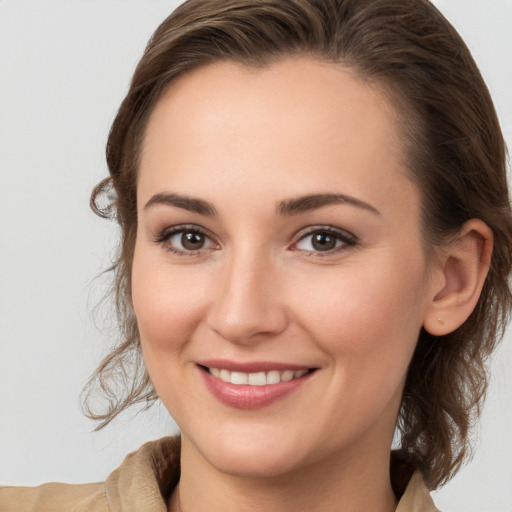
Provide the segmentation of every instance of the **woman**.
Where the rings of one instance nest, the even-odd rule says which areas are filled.
[[[115,275],[125,339],[98,370],[108,392],[109,378],[122,368],[123,357],[143,354],[145,366],[125,397],[117,397],[107,413],[90,413],[104,425],[131,402],[160,398],[180,427],[182,440],[166,439],[143,447],[104,483],[87,486],[48,485],[34,490],[3,489],[0,501],[21,510],[61,509],[212,510],[435,510],[426,490],[446,482],[458,470],[466,452],[468,429],[485,390],[484,361],[499,338],[511,305],[509,287],[511,223],[505,174],[504,145],[492,103],[472,59],[457,34],[428,2],[353,1],[186,2],[157,29],[138,67],[110,133],[107,156],[111,176],[93,192],[93,205],[113,187],[116,199],[108,209],[95,208],[102,215],[116,215],[124,233]],[[397,424],[401,434],[400,449],[390,457],[391,442]]]

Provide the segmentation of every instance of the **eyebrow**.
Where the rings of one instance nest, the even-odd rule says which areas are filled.
[[[171,193],[159,193],[152,196],[144,206],[145,210],[157,204],[161,204],[173,206],[193,212],[202,215],[211,217],[217,215],[217,211],[213,205],[203,200],[198,199]]]
[[[278,214],[287,216],[299,214],[321,208],[327,206],[339,204],[347,204],[364,209],[380,216],[380,212],[373,206],[359,199],[343,194],[311,194],[279,202],[277,208]],[[203,200],[172,193],[159,193],[152,196],[145,205],[144,210],[158,204],[170,205],[202,215],[212,217],[217,215],[217,211],[213,205]]]
[[[293,215],[315,210],[327,206],[339,204],[348,204],[371,212],[378,215],[382,214],[373,206],[359,199],[343,194],[314,194],[299,197],[284,201],[281,201],[278,205],[277,210],[280,215]]]

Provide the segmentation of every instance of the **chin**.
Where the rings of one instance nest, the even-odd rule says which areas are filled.
[[[246,453],[241,453],[237,450],[232,450],[221,454],[217,453],[213,453],[209,462],[213,466],[220,472],[234,476],[249,478],[275,478],[289,473],[295,468],[293,462],[289,457],[273,452],[269,452],[260,449],[254,452]]]
[[[275,477],[286,474],[296,468],[300,458],[299,449],[299,440],[293,441],[286,432],[270,432],[265,428],[254,428],[244,436],[242,432],[226,432],[215,434],[211,433],[208,440],[204,445],[205,449],[200,446],[196,445],[199,450],[207,461],[220,472],[234,476],[258,478]]]

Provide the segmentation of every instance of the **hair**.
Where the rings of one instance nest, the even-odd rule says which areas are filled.
[[[470,428],[478,416],[487,385],[486,361],[504,332],[512,302],[509,278],[512,261],[512,220],[506,178],[506,148],[491,97],[470,52],[456,31],[428,0],[189,0],[177,8],[155,31],[136,69],[128,92],[111,127],[106,152],[110,176],[96,186],[90,199],[93,210],[102,217],[115,218],[121,229],[120,247],[112,269],[121,341],[112,348],[86,386],[84,400],[86,414],[102,427],[134,402],[150,405],[158,398],[142,360],[139,335],[131,301],[131,271],[137,227],[136,195],[138,166],[147,120],[163,92],[182,74],[217,61],[231,61],[245,66],[262,67],[286,57],[305,56],[354,69],[363,79],[387,92],[398,115],[410,176],[418,186],[422,201],[425,245],[432,248],[456,234],[466,220],[480,218],[493,230],[494,246],[490,269],[475,310],[461,327],[446,336],[436,337],[422,330],[408,372],[397,424],[400,435],[399,455],[420,470],[430,488],[436,488],[452,477],[470,452]],[[100,390],[109,401],[105,411],[94,411],[90,399]],[[99,205],[107,197],[107,206]]]

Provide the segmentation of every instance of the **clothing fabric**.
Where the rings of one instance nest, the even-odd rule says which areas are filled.
[[[37,487],[5,487],[0,489],[0,512],[166,512],[168,499],[179,480],[180,470],[180,437],[166,437],[145,444],[138,450],[128,455],[120,467],[112,473],[105,482],[88,484],[47,483]],[[419,472],[415,472],[412,476],[398,505],[396,512],[439,512],[435,506]]]

